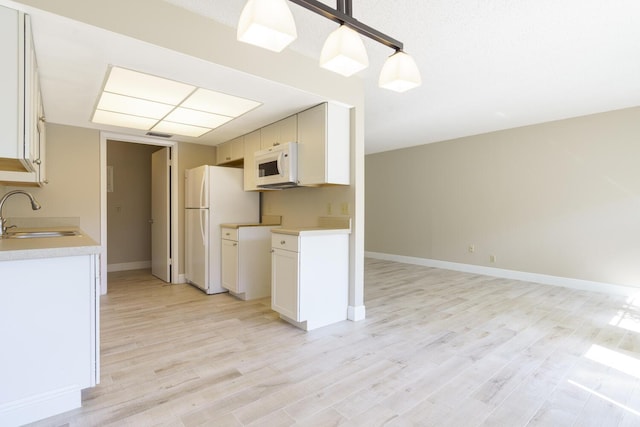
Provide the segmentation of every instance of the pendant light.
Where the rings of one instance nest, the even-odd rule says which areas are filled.
[[[358,33],[343,24],[338,29],[334,30],[328,37],[324,44],[320,57],[320,67],[327,69],[347,77],[352,75],[368,66],[368,56],[362,40]]]
[[[237,40],[276,52],[281,51],[297,38],[297,33],[295,23],[290,10],[286,3],[286,0],[249,0],[242,11],[239,21],[237,32]]]
[[[397,51],[386,60],[382,68],[379,79],[379,86],[383,88],[399,92],[403,92],[421,85],[421,78],[420,73],[414,60],[411,56],[401,51]]]
[[[421,79],[419,71],[413,58],[405,53],[401,42],[359,21],[352,16],[352,0],[336,0],[336,10],[317,0],[288,0],[291,2],[339,24],[340,27],[331,33],[325,42],[320,57],[320,66],[345,76],[350,76],[368,66],[368,56],[360,36],[365,36],[394,50],[396,53],[389,57],[382,68],[379,80],[379,87],[402,92],[421,85]],[[296,38],[296,30],[292,15],[284,0],[248,0],[242,12],[238,26],[238,40],[279,52]]]

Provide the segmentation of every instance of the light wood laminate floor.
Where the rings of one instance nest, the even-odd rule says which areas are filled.
[[[144,271],[109,274],[109,294],[102,299],[102,384],[83,393],[83,408],[33,424],[37,426],[286,426],[290,425],[319,426],[640,426],[640,308],[620,297],[377,260],[366,260],[365,279],[367,319],[361,322],[344,322],[307,333],[282,322],[270,308],[268,299],[245,303],[226,294],[209,296],[188,285],[164,285]]]

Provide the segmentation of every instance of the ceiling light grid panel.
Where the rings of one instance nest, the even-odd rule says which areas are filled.
[[[98,101],[91,122],[181,136],[199,137],[224,124],[260,106],[260,102],[228,95],[223,93],[119,67],[113,66],[108,70],[105,85]]]

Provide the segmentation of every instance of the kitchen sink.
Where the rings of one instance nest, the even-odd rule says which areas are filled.
[[[69,231],[29,231],[9,232],[2,237],[7,238],[16,239],[35,238],[60,237],[78,236],[82,235],[76,231],[71,230]]]

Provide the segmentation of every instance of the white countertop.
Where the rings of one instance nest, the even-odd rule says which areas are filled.
[[[318,225],[314,226],[304,226],[298,227],[296,226],[283,228],[273,229],[272,233],[292,235],[320,235],[324,234],[328,235],[333,234],[351,234],[351,221],[350,217],[318,217]]]
[[[227,228],[236,229],[242,227],[278,227],[281,225],[279,224],[274,224],[254,223],[224,223],[219,225],[222,228]]]
[[[301,227],[297,228],[278,228],[272,230],[272,234],[301,235],[323,235],[346,234],[350,234],[351,230],[347,228],[338,228],[312,227]]]
[[[0,238],[0,261],[47,258],[96,254],[101,252],[101,247],[92,239],[84,234],[81,230],[71,227],[47,227],[46,231],[63,231],[72,230],[77,231],[81,234],[77,236],[51,237],[29,238]],[[31,228],[25,229],[14,229],[10,231],[37,231],[44,229]]]
[[[281,225],[282,217],[278,215],[263,215],[261,218],[261,222],[237,223],[226,223],[220,224],[220,228],[229,228],[236,229],[242,227],[253,227],[268,226],[272,227]]]

